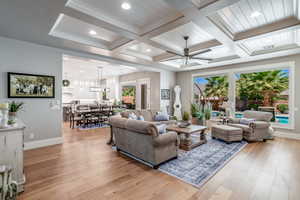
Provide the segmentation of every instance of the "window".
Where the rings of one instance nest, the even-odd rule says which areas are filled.
[[[236,69],[220,70],[215,74],[212,72],[205,72],[201,74],[197,74],[193,75],[192,101],[195,103],[205,102],[209,101],[213,106],[212,117],[219,117],[220,113],[228,116],[242,118],[244,110],[253,110],[271,112],[273,115],[272,121],[273,127],[281,128],[294,129],[295,124],[294,119],[295,112],[294,105],[295,75],[294,71],[295,66],[295,62],[287,62],[283,63],[279,63],[257,66],[237,68]]]
[[[228,76],[224,75],[221,75],[217,76],[211,76],[207,77],[199,76],[194,77],[193,82],[193,102],[198,104],[201,103],[208,102],[211,104],[212,108],[212,117],[214,117],[220,114],[220,112],[225,112],[226,108],[226,103],[228,100],[228,91],[229,87]]]
[[[248,73],[235,73],[236,81],[235,117],[242,117],[245,110],[253,110],[271,112],[273,115],[272,122],[279,124],[289,124],[289,69],[276,69],[274,70],[263,71],[259,71]]]

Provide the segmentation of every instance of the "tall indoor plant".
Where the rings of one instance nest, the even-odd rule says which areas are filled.
[[[191,105],[192,124],[203,124],[203,120],[204,116],[203,107],[201,104],[193,103]]]

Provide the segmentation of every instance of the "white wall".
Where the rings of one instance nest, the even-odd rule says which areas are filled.
[[[61,103],[61,94],[62,72],[62,53],[55,49],[37,45],[30,43],[0,37],[0,73],[1,77],[0,82],[0,101],[9,101],[13,100],[25,102],[24,111],[19,112],[19,116],[27,126],[25,133],[25,142],[61,137],[61,130],[62,117],[61,110],[53,110],[49,107],[51,103],[57,100]],[[7,99],[7,72],[14,72],[49,75],[55,76],[56,83],[55,94],[55,99]],[[29,135],[34,132],[34,138],[30,140]]]
[[[137,72],[124,75],[121,75],[119,78],[120,85],[123,82],[127,82],[136,81],[136,82],[140,79],[150,79],[150,95],[151,93],[150,102],[150,108],[154,110],[160,110],[160,73],[158,72],[151,72],[146,71],[142,72]],[[140,102],[139,98],[138,100],[137,98],[137,102]],[[139,96],[135,97],[138,98],[138,97]]]
[[[167,71],[163,71],[161,72],[160,73],[160,80],[161,84],[160,85],[160,89],[170,89],[170,100],[161,100],[160,106],[162,111],[166,110],[168,106],[169,107],[169,111],[173,114],[173,90],[175,86],[176,80],[176,73],[174,72]]]

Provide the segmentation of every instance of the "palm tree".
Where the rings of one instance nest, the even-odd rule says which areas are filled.
[[[263,106],[272,106],[274,98],[278,97],[282,92],[288,89],[288,82],[289,84],[288,76],[281,70],[274,70],[272,71],[258,72],[246,74],[241,74],[240,78],[237,82],[237,91],[240,97],[240,98],[253,99],[251,100],[258,99],[263,99]]]
[[[228,89],[229,85],[227,76],[219,76],[217,77],[213,77],[207,78],[205,79],[209,82],[206,85],[204,92],[206,97],[218,97],[221,99],[222,99],[228,95]]]

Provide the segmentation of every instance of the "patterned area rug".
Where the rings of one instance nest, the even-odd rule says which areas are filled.
[[[201,186],[209,179],[219,170],[225,166],[225,164],[247,145],[245,141],[228,144],[219,140],[212,139],[208,139],[208,142],[190,151],[179,151],[178,159],[172,160],[160,166],[159,170],[184,181],[197,187]]]
[[[110,126],[106,124],[100,124],[94,125],[95,124],[90,125],[92,124],[84,126],[82,125],[83,126],[78,126],[76,127],[80,130],[87,130],[101,128],[106,128]]]

